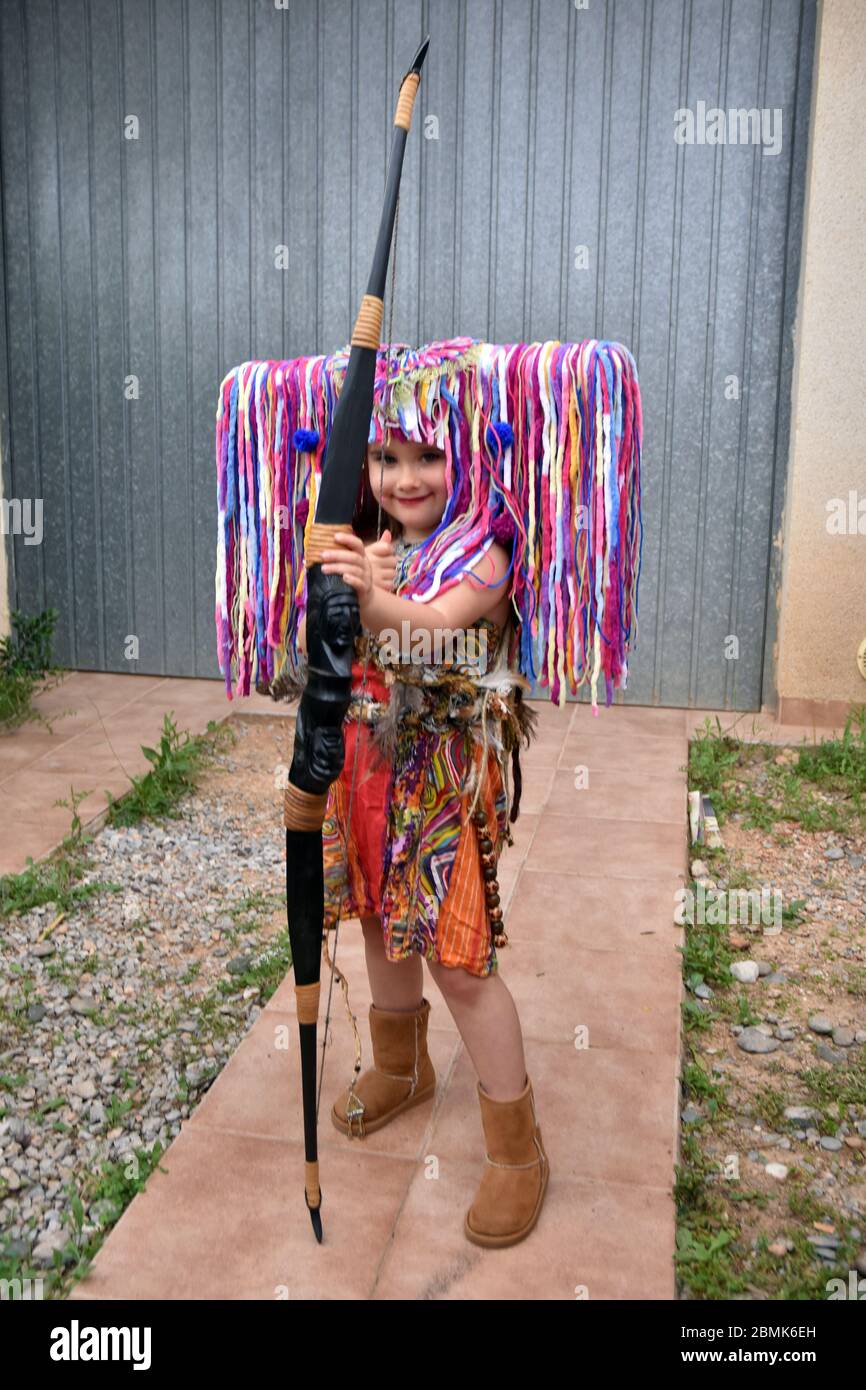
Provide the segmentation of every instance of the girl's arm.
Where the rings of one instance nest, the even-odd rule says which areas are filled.
[[[386,628],[402,633],[402,621],[409,621],[411,631],[433,633],[447,629],[464,629],[491,612],[500,604],[506,589],[509,559],[504,547],[495,541],[462,581],[433,602],[423,603],[386,592],[373,584],[371,570],[361,540],[350,533],[339,533],[339,547],[325,552],[323,567],[324,572],[342,573],[344,580],[358,590],[361,619],[366,628],[378,636]]]

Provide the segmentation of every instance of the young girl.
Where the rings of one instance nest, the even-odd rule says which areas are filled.
[[[427,603],[399,596],[407,564],[438,528],[448,501],[445,453],[433,445],[409,439],[392,427],[388,443],[367,446],[367,483],[390,523],[381,540],[369,543],[347,530],[323,556],[323,571],[340,575],[357,591],[364,634],[356,643],[351,705],[344,724],[346,750],[343,773],[331,787],[323,830],[327,927],[344,918],[360,917],[373,1002],[369,1012],[374,1065],[339,1095],[331,1119],[346,1135],[363,1137],[435,1094],[435,1072],[426,1047],[430,1002],[423,996],[423,957],[447,1004],[478,1074],[477,1089],[486,1144],[486,1165],[477,1194],[464,1219],[465,1235],[480,1246],[506,1246],[525,1238],[538,1219],[549,1175],[515,1003],[497,968],[496,940],[505,941],[495,868],[502,843],[510,842],[506,755],[531,733],[533,717],[520,700],[527,683],[513,668],[509,549],[495,541],[459,583]],[[456,657],[442,654],[449,634],[468,638]]]
[[[641,485],[642,409],[636,362],[623,344],[597,340],[496,344],[462,336],[421,346],[390,344],[377,355],[372,423],[377,443],[367,449],[365,482],[350,526],[323,561],[357,590],[365,633],[357,639],[342,772],[329,789],[323,828],[326,928],[349,916],[362,919],[373,1002],[370,1015],[374,1065],[336,1100],[332,1122],[346,1134],[367,1134],[434,1095],[435,1077],[425,1044],[430,1004],[423,996],[424,957],[475,1064],[488,1162],[464,1227],[471,1241],[507,1245],[524,1237],[536,1221],[549,1178],[514,1003],[497,970],[496,947],[505,941],[495,867],[520,803],[518,745],[533,733],[534,712],[521,696],[536,681],[558,705],[588,682],[595,716],[600,681],[608,704],[628,675],[628,655],[637,638],[637,603],[642,551]],[[306,537],[311,529],[337,398],[352,355],[348,344],[337,353],[240,364],[221,383],[216,421],[217,509],[215,604],[217,652],[229,699],[256,689],[280,701],[301,694]],[[478,650],[442,658],[450,628],[485,639]],[[390,525],[380,542],[365,534],[368,503],[380,503]],[[513,760],[514,798],[509,791],[509,751]]]

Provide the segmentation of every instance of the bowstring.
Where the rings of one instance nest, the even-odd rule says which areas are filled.
[[[376,532],[377,541],[381,538],[384,461],[387,446],[390,441],[390,416],[387,406],[387,391],[390,375],[390,357],[393,338],[393,328],[398,238],[400,192],[398,188],[395,211],[394,252],[391,264],[391,285],[383,396],[386,404],[380,460],[380,478]],[[361,1060],[361,1046],[355,1016],[351,1011],[348,998],[348,982],[336,965],[340,920],[338,915],[333,931],[334,940],[322,1049],[316,1105],[316,1119],[318,1123],[335,972],[339,977],[356,1042],[355,1080],[360,1072]],[[358,729],[356,734],[346,822],[345,842],[341,881],[348,880],[348,850],[351,831],[351,820],[356,781],[362,722],[361,714],[364,706],[372,644],[368,640],[365,644],[364,664],[358,715]],[[329,954],[327,941],[328,931],[324,932],[323,942],[326,958]]]

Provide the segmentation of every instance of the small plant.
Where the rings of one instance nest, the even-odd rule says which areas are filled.
[[[268,949],[244,971],[239,974],[234,974],[231,981],[221,980],[217,987],[223,996],[234,995],[239,989],[254,988],[259,989],[261,998],[265,1001],[271,998],[292,966],[291,950],[288,931],[284,930],[271,940]]]
[[[100,1176],[92,1176],[85,1181],[83,1193],[76,1191],[71,1181],[66,1188],[69,1199],[67,1218],[72,1233],[64,1250],[55,1252],[53,1278],[50,1289],[51,1296],[63,1297],[89,1270],[95,1255],[108,1233],[135,1195],[143,1189],[151,1173],[158,1167],[165,1173],[159,1159],[164,1155],[163,1145],[157,1140],[151,1149],[137,1148],[134,1153],[112,1163],[102,1162]],[[88,1207],[92,1214],[98,1210],[97,1228],[88,1234],[85,1229],[85,1219]]]
[[[77,792],[70,786],[72,814],[72,823],[69,837],[72,841],[79,842],[82,834],[83,824],[78,814],[78,805],[90,795],[93,789],[81,790]],[[59,798],[52,804],[60,806],[70,807],[70,800]]]
[[[710,794],[721,825],[734,811],[742,817],[745,826],[771,832],[785,820],[807,831],[829,830],[845,834],[855,818],[862,824],[866,814],[866,705],[859,705],[849,713],[841,737],[802,745],[787,756],[776,744],[738,741],[729,730],[724,734],[717,715],[714,728],[709,716],[689,745],[688,788]]]
[[[826,783],[834,778],[840,778],[849,784],[851,794],[866,794],[866,705],[859,705],[856,709],[849,712],[841,738],[822,742],[810,747],[800,748],[796,771],[799,776],[818,784]]]
[[[713,796],[713,803],[717,813],[720,808],[719,801],[723,799],[723,784],[731,775],[738,762],[744,746],[740,740],[723,732],[719,718],[715,716],[715,728],[712,727],[711,718],[707,716],[701,729],[689,743],[688,774],[689,787]]]
[[[32,856],[27,856],[27,866],[20,874],[0,876],[0,921],[16,913],[24,913],[39,905],[53,903],[60,912],[70,912],[83,902],[103,891],[122,891],[119,884],[93,879],[85,883],[78,882],[88,870],[88,862],[83,842],[78,841],[70,834],[49,858],[34,863]]]
[[[684,1090],[689,1099],[695,1098],[703,1100],[706,1104],[708,1113],[713,1117],[725,1103],[725,1086],[713,1080],[697,1059],[686,1065],[682,1080]]]
[[[683,955],[683,971],[690,988],[694,988],[703,982],[714,987],[727,986],[731,984],[730,966],[734,958],[727,937],[727,929],[710,924],[691,925],[688,931],[685,946],[675,948]]]
[[[52,607],[30,618],[15,610],[10,616],[12,634],[0,638],[0,733],[8,733],[28,721],[38,721],[50,727],[50,721],[32,705],[34,694],[54,687],[64,675],[64,669],[51,665],[51,647],[58,611]]]
[[[17,669],[37,677],[44,676],[51,668],[51,651],[54,629],[59,612],[52,608],[30,618],[17,611],[10,616],[14,635],[0,639],[0,669]]]
[[[195,788],[198,772],[215,750],[219,741],[224,737],[233,738],[233,731],[210,720],[205,735],[191,737],[187,731],[181,737],[171,716],[172,711],[164,714],[163,731],[158,749],[142,745],[142,751],[152,765],[152,770],[140,777],[132,777],[132,789],[117,800],[107,789],[108,807],[108,823],[114,826],[129,826],[147,817],[174,816],[176,804],[184,795]],[[212,741],[207,735],[215,735]]]
[[[113,1095],[105,1109],[107,1127],[111,1129],[118,1125],[123,1118],[127,1115],[132,1108],[133,1101]]]

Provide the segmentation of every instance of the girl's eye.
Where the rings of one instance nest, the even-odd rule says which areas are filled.
[[[428,452],[421,456],[421,460],[425,462],[430,461],[440,462],[445,455],[432,452]],[[382,462],[382,454],[371,454],[371,462],[378,465]],[[396,457],[390,454],[385,454],[385,465],[396,462]]]

